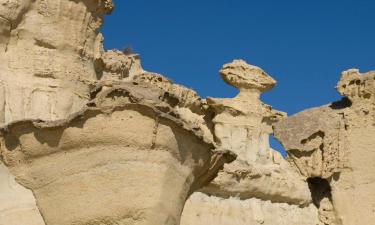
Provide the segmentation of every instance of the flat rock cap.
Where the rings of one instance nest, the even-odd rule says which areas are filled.
[[[276,83],[274,79],[267,74],[259,67],[247,64],[244,60],[235,60],[232,62],[224,65],[220,71],[220,74],[222,78],[226,83],[239,89],[255,89],[263,92],[273,88]]]

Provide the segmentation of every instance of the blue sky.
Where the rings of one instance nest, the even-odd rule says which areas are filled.
[[[105,18],[103,32],[105,39],[105,49],[132,47],[133,51],[141,55],[143,67],[147,70],[163,74],[175,82],[194,89],[203,97],[233,97],[238,91],[222,82],[217,72],[222,65],[240,57],[251,64],[261,67],[278,82],[276,87],[262,96],[263,101],[271,105],[276,109],[284,111],[290,115],[308,108],[325,104],[340,99],[334,88],[340,76],[341,71],[351,68],[358,68],[363,72],[375,69],[375,0],[316,0],[312,1],[290,0],[188,0],[114,0],[116,8],[112,15]]]

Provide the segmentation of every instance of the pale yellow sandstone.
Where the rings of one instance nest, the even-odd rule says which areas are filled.
[[[329,105],[307,110],[297,114],[280,122],[275,126],[276,136],[288,151],[291,162],[295,164],[301,174],[310,179],[316,197],[315,202],[319,206],[320,218],[325,224],[334,225],[345,225],[372,224],[375,219],[375,197],[374,193],[375,167],[372,162],[375,157],[373,149],[375,142],[375,113],[374,109],[375,103],[375,72],[361,74],[356,68],[343,72],[337,87],[338,92],[344,96],[342,100]]]
[[[344,71],[337,87],[338,92],[344,96],[344,100],[289,116],[260,101],[261,94],[273,88],[277,82],[260,68],[239,59],[224,65],[220,71],[221,78],[240,92],[235,98],[213,98],[201,99],[195,91],[174,83],[163,76],[143,69],[138,54],[115,50],[105,51],[102,44],[103,38],[99,31],[104,16],[113,10],[112,0],[0,0],[0,122],[1,126],[0,203],[0,225],[119,225],[142,224],[178,225],[182,214],[181,225],[230,225],[234,224],[297,225],[346,225],[371,224],[375,220],[374,167],[375,76],[374,71],[362,74],[356,69]],[[286,160],[269,146],[269,137],[274,134],[289,152]]]
[[[299,214],[311,214],[318,215],[318,210],[312,203],[311,193],[308,184],[303,176],[274,150],[269,145],[269,137],[273,132],[272,125],[286,116],[283,112],[273,110],[271,106],[264,104],[260,99],[261,93],[272,88],[277,83],[260,68],[248,64],[242,60],[236,60],[223,66],[219,73],[225,82],[239,89],[239,94],[232,99],[207,98],[208,112],[212,111],[211,122],[216,148],[230,150],[237,154],[237,158],[232,164],[228,164],[209,185],[199,190],[209,196],[201,198],[202,194],[198,193],[193,195],[186,205],[183,214],[182,225],[219,224],[285,224],[294,225],[307,224],[316,225],[318,220],[317,216],[307,219],[302,216],[298,218]],[[298,207],[298,213],[288,216],[272,218],[272,214],[281,216],[287,211],[295,211]],[[243,215],[247,209],[249,215]],[[208,209],[202,209],[203,204]],[[264,205],[271,206],[263,208]],[[235,214],[236,209],[239,213]]]

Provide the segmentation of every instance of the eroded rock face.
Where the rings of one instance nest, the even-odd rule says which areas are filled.
[[[112,10],[112,0],[82,0],[78,1],[68,0],[4,0],[0,6],[0,19],[1,23],[0,40],[0,62],[0,122],[4,123],[25,118],[50,120],[57,119],[63,119],[71,113],[79,111],[83,104],[89,100],[90,84],[97,79],[96,62],[102,55],[102,35],[98,32],[103,20],[103,16]]]
[[[205,194],[199,193],[192,196],[184,208],[182,225],[196,224],[264,224],[307,224],[316,225],[318,220],[305,220],[300,216],[299,220],[294,218],[297,214],[290,217],[284,217],[276,219],[269,218],[271,214],[280,215],[285,214],[285,211],[294,211],[297,207],[300,214],[309,214],[318,215],[317,209],[312,203],[311,193],[307,181],[291,166],[283,159],[281,155],[269,146],[269,135],[273,134],[272,125],[287,115],[274,109],[260,101],[260,94],[274,86],[276,81],[258,67],[250,65],[242,60],[236,60],[231,63],[224,65],[220,73],[225,82],[239,89],[240,93],[234,99],[224,99],[210,98],[206,99],[208,107],[206,113],[211,116],[212,130],[217,149],[226,149],[237,153],[237,159],[232,164],[228,164],[209,185],[200,190]],[[239,211],[237,220],[233,214],[235,210]],[[246,211],[250,211],[248,215],[240,215]],[[202,209],[203,205],[208,208]]]
[[[373,149],[375,142],[374,136],[375,132],[374,124],[375,112],[374,114],[375,72],[370,72],[362,74],[357,70],[344,71],[337,87],[338,92],[344,96],[343,100],[324,106],[304,111],[282,121],[275,125],[275,135],[282,143],[288,152],[292,163],[296,166],[302,175],[310,179],[310,183],[315,197],[315,204],[319,205],[320,219],[326,224],[350,225],[361,224],[371,224],[375,217],[374,211],[375,199],[373,195],[375,175],[374,174],[375,168],[372,162],[375,157]]]
[[[89,99],[90,86],[93,80],[97,79],[96,62],[103,52],[101,44],[102,38],[98,32],[103,16],[111,11],[113,6],[110,0],[81,1],[61,0],[2,0],[0,4],[0,125],[6,124],[16,120],[31,119],[38,119],[49,120],[66,118],[69,114],[80,110]],[[41,216],[36,208],[35,200],[31,192],[16,183],[6,169],[1,166],[0,170],[3,175],[1,179],[2,193],[0,224],[9,225],[13,224],[18,225],[38,225],[43,223]],[[12,196],[19,196],[16,202]]]
[[[212,151],[212,144],[205,142],[200,133],[179,119],[157,109],[160,105],[164,105],[157,93],[146,89],[137,93],[142,87],[123,84],[121,86],[101,91],[89,105],[96,105],[87,108],[65,120],[53,122],[25,121],[15,122],[2,129],[1,154],[6,164],[19,183],[33,191],[46,225],[95,224],[100,223],[111,224],[179,224],[181,212],[186,198],[194,191],[211,181],[224,164],[234,160],[235,156],[229,152]],[[105,106],[111,100],[111,106]]]
[[[117,50],[111,50],[103,53],[101,58],[102,62],[102,66],[101,70],[102,70],[101,80],[111,80],[109,81],[123,80],[127,78],[131,78],[136,75],[146,73],[142,68],[140,61],[139,55],[136,54],[126,55],[124,53]]]
[[[112,0],[34,0],[7,0],[0,5],[0,85],[0,123],[4,125],[1,152],[2,158],[8,168],[1,167],[1,183],[0,224],[8,225],[77,224],[178,224],[184,201],[192,192],[213,179],[225,163],[234,160],[235,155],[227,151],[212,151],[213,147],[209,140],[203,140],[203,132],[191,125],[190,121],[177,118],[172,101],[178,95],[176,85],[168,84],[172,89],[167,92],[152,85],[138,87],[136,75],[147,76],[135,54],[127,55],[116,50],[104,52],[102,45],[103,38],[98,31],[103,21],[103,16],[113,9]],[[103,131],[99,136],[87,138],[92,133],[99,134],[98,129]],[[124,97],[122,93],[140,98],[136,99]],[[116,130],[116,125],[127,131]],[[91,107],[84,107],[90,100]],[[103,205],[107,205],[107,210],[102,210]],[[13,201],[14,196],[18,196],[17,201]],[[13,174],[19,183],[14,182]],[[36,197],[38,209],[32,192]],[[43,215],[42,219],[38,207]]]
[[[271,124],[277,121],[286,115],[285,113],[273,110],[271,107],[261,102],[260,97],[261,92],[265,91],[274,86],[276,82],[260,68],[252,66],[241,60],[236,60],[231,63],[224,65],[220,72],[221,75],[227,83],[239,89],[240,93],[233,99],[229,99],[207,98],[207,103],[214,113],[213,121],[215,139],[219,148],[228,149],[233,149],[238,155],[239,160],[250,162],[263,162],[272,161],[273,150],[270,150],[268,136],[272,131]]]
[[[6,166],[0,163],[0,224],[3,225],[44,225],[43,219],[36,205],[35,199],[33,193],[29,190],[26,189],[16,182],[13,176],[11,176]]]
[[[103,37],[98,31],[103,22],[103,17],[113,10],[112,0],[3,0],[0,4],[0,132],[0,225],[112,225],[117,224],[162,225],[179,225],[182,212],[182,225],[231,224],[346,225],[371,224],[375,219],[374,151],[375,119],[375,72],[360,74],[358,70],[348,70],[343,73],[336,89],[345,97],[342,101],[305,111],[288,118],[285,114],[260,101],[260,95],[274,86],[277,82],[259,67],[250,65],[242,60],[236,60],[223,66],[219,73],[224,81],[239,90],[239,94],[232,99],[214,98],[201,99],[195,91],[172,82],[163,76],[142,69],[139,56],[128,51],[104,50],[102,45]],[[286,160],[269,146],[269,137],[273,133],[289,152]]]
[[[288,225],[292,224],[299,225],[322,225],[318,218],[318,214],[314,205],[311,205],[305,208],[301,208],[296,205],[290,205],[286,203],[274,203],[270,201],[264,201],[255,198],[243,200],[239,200],[238,198],[222,198],[211,196],[210,197],[201,193],[198,193],[194,195],[187,201],[185,210],[181,220],[181,224],[190,225],[202,224],[229,225],[249,225]]]

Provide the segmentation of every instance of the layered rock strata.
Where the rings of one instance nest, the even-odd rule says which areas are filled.
[[[196,193],[187,200],[181,224],[202,224],[235,225],[239,224],[254,225],[288,225],[292,224],[299,225],[317,225],[321,224],[318,219],[316,209],[314,205],[302,208],[297,205],[291,205],[287,203],[275,203],[254,198],[242,200],[234,197],[228,198],[222,198],[214,196],[208,196],[201,193]]]
[[[103,53],[102,44],[102,36],[98,31],[103,21],[103,16],[111,11],[113,7],[111,0],[82,0],[78,1],[66,0],[3,0],[0,6],[0,52],[0,104],[0,123],[5,123],[26,118],[47,120],[62,119],[70,114],[80,110],[83,104],[89,100],[90,85],[98,79],[97,66]]]
[[[212,151],[213,147],[209,139],[203,140],[202,132],[187,120],[180,119],[173,112],[175,97],[190,90],[168,83],[171,92],[164,91],[152,83],[144,82],[143,89],[139,87],[137,79],[167,79],[142,70],[137,54],[127,55],[116,50],[104,52],[102,45],[102,35],[98,32],[103,20],[103,16],[111,11],[113,7],[111,0],[79,1],[62,0],[54,1],[6,0],[0,7],[0,42],[1,50],[0,123],[3,124],[1,153],[5,166],[0,167],[1,183],[0,224],[11,225],[74,224],[122,223],[139,224],[178,224],[184,201],[192,192],[213,179],[224,163],[232,161],[236,156],[228,151]],[[100,210],[104,204],[109,210]],[[117,125],[126,131],[116,130]],[[97,200],[98,192],[103,194]],[[137,96],[136,100],[127,96]],[[145,197],[140,192],[150,194]],[[140,198],[131,200],[134,195]]]
[[[0,124],[7,124],[13,121],[29,118],[49,120],[66,118],[69,114],[80,110],[89,99],[91,82],[97,79],[96,62],[102,53],[101,41],[102,37],[98,32],[104,16],[112,10],[112,2],[108,0],[84,1],[54,0],[2,0],[0,6]],[[37,209],[34,198],[32,193],[15,182],[7,169],[0,167],[2,176],[0,187],[2,191],[0,207],[1,214],[0,219],[0,225],[43,225],[42,218]],[[13,196],[18,196],[16,202]]]
[[[212,180],[223,164],[234,160],[236,156],[227,151],[212,151],[212,144],[205,142],[199,132],[175,117],[158,109],[159,105],[166,106],[153,91],[142,90],[142,97],[149,97],[143,100],[136,91],[139,87],[123,86],[97,95],[114,102],[109,106],[104,106],[105,101],[94,101],[88,107],[64,120],[53,122],[30,121],[26,120],[12,123],[2,129],[1,155],[6,164],[19,183],[33,191],[46,225],[95,224],[178,224],[185,199],[195,190]]]
[[[74,225],[155,224],[178,225],[182,214],[181,225],[213,224],[218,225],[239,224],[342,225],[373,224],[375,206],[373,152],[374,138],[375,72],[361,73],[357,70],[344,71],[336,89],[344,98],[339,102],[302,112],[290,117],[261,102],[260,95],[274,86],[276,81],[260,68],[239,60],[224,65],[219,73],[224,81],[240,91],[235,98],[213,98],[201,99],[195,91],[173,83],[162,75],[146,71],[142,68],[139,56],[128,51],[104,50],[102,44],[103,38],[99,31],[104,16],[113,10],[112,0],[3,0],[0,4],[0,139],[0,225]],[[269,146],[269,137],[273,133],[288,151],[286,160]]]

